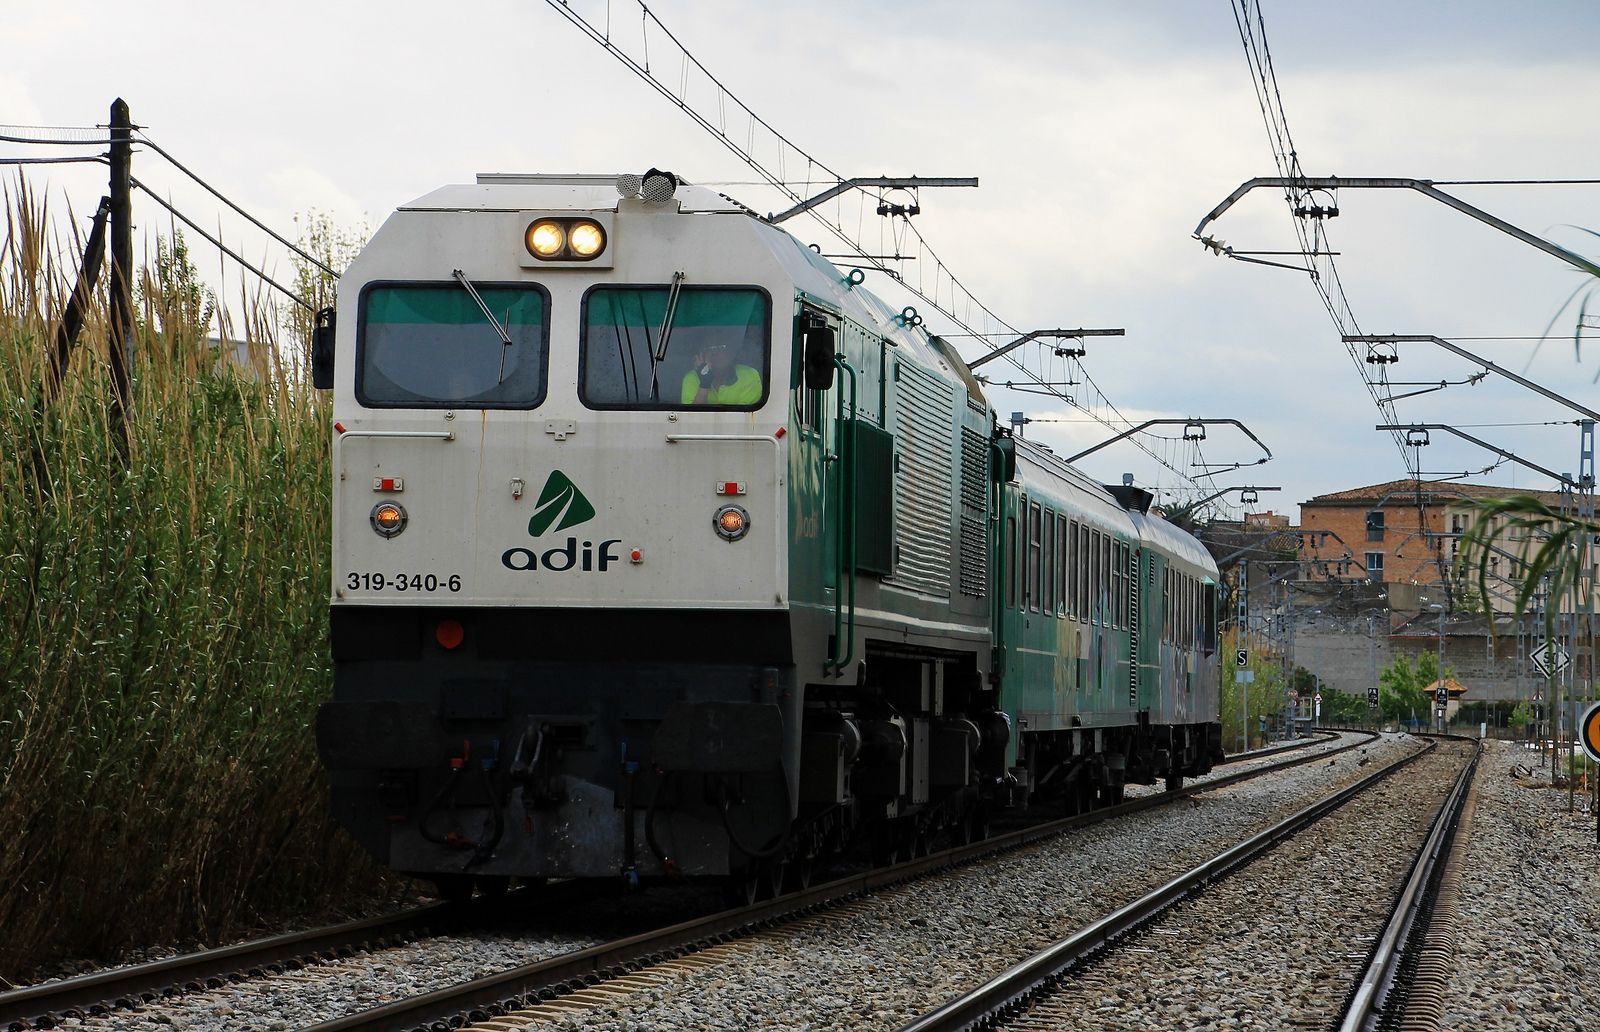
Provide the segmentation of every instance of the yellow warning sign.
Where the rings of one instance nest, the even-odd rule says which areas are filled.
[[[1600,762],[1600,701],[1589,706],[1583,713],[1579,722],[1579,740],[1586,754],[1595,761]]]

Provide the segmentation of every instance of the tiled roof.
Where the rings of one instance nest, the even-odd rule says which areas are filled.
[[[1403,479],[1315,496],[1301,506],[1351,507],[1358,505],[1410,505],[1415,503],[1420,482],[1413,479]],[[1448,504],[1458,500],[1496,498],[1529,495],[1553,507],[1559,504],[1561,496],[1558,492],[1542,491],[1446,481],[1421,481],[1420,488],[1425,504]]]

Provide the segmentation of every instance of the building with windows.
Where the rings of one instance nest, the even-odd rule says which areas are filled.
[[[1458,561],[1462,537],[1477,518],[1476,501],[1528,494],[1559,511],[1564,499],[1560,493],[1443,481],[1404,479],[1326,494],[1301,503],[1302,557],[1332,564],[1342,578],[1385,585],[1393,610],[1422,609],[1430,602],[1443,602],[1452,609],[1457,608],[1457,595],[1476,593],[1476,571],[1467,571]],[[1490,595],[1497,612],[1509,611],[1526,543],[1502,543],[1501,553],[1489,556]]]

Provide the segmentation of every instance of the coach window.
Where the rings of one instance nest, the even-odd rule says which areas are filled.
[[[1208,656],[1214,653],[1217,647],[1217,619],[1216,586],[1211,583],[1206,583],[1203,589],[1202,597],[1204,636],[1202,643],[1203,652]]]
[[[584,296],[579,379],[579,395],[586,407],[598,409],[685,409],[754,410],[766,400],[769,384],[770,305],[766,291],[752,287],[681,287],[667,319],[671,290],[665,286],[594,287]],[[700,387],[710,383],[708,400],[696,402]]]
[[[1080,601],[1078,613],[1079,619],[1087,624],[1091,618],[1091,593],[1089,585],[1091,547],[1091,532],[1089,526],[1081,524],[1078,540],[1079,591]]]
[[[1028,517],[1029,535],[1028,544],[1027,565],[1026,608],[1036,612],[1040,609],[1040,569],[1042,545],[1041,536],[1041,503],[1033,502],[1029,506]]]
[[[1055,615],[1054,577],[1055,549],[1056,544],[1055,529],[1055,513],[1047,507],[1043,511],[1043,521],[1044,541],[1041,576],[1042,600],[1042,610],[1047,615]]]
[[[545,399],[548,340],[548,297],[538,285],[473,283],[477,297],[459,282],[374,282],[362,289],[357,318],[356,396],[361,405],[378,408],[534,408]],[[495,315],[495,326],[485,316],[477,298]],[[503,328],[511,343],[506,344],[500,334]]]
[[[1103,534],[1097,529],[1091,532],[1091,619],[1094,624],[1104,626],[1107,615],[1104,602],[1105,567],[1102,562],[1102,552]]]
[[[1012,609],[1017,608],[1018,602],[1019,553],[1020,549],[1018,538],[1018,522],[1016,516],[1008,514],[1006,520],[1006,539],[1009,545],[1009,555],[1001,558],[1007,567],[1007,607]],[[1025,499],[1019,507],[1025,507]]]
[[[1163,619],[1162,640],[1170,644],[1172,640],[1173,617],[1172,612],[1172,571],[1169,567],[1164,571],[1162,589],[1162,609]]]
[[[1102,578],[1101,591],[1103,592],[1102,601],[1104,608],[1102,615],[1103,624],[1110,625],[1113,621],[1113,610],[1111,597],[1112,557],[1112,542],[1109,535],[1104,535],[1100,543]]]
[[[1069,583],[1067,579],[1067,560],[1070,539],[1067,517],[1057,514],[1057,552],[1055,572],[1056,586],[1056,611],[1058,616],[1066,616],[1068,605],[1067,593],[1069,589]]]

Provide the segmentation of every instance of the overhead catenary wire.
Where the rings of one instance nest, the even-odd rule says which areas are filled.
[[[1279,177],[1290,180],[1305,178],[1288,123],[1268,43],[1259,0],[1231,0],[1230,5],[1251,74],[1252,84],[1266,128]],[[1292,186],[1285,186],[1285,200],[1290,209],[1293,228],[1307,265],[1306,270],[1331,320],[1343,336],[1361,333],[1338,272],[1322,219],[1315,220],[1314,229],[1307,230],[1303,217],[1294,213],[1298,199]],[[1390,423],[1398,422],[1392,403],[1381,396],[1377,385],[1367,380],[1362,359],[1353,344],[1346,344],[1347,353],[1380,414]],[[1407,471],[1415,468],[1405,450],[1403,435],[1396,431],[1390,433]],[[1386,379],[1386,372],[1380,369],[1379,383]]]
[[[605,4],[603,24],[596,24],[573,9],[572,0],[545,0],[548,5],[672,103],[763,178],[764,183],[799,204],[806,200],[794,188],[795,182],[845,184],[846,178],[790,141],[731,92],[694,56],[643,2],[639,2],[639,39],[636,53],[619,40],[621,29],[614,33],[611,5]],[[976,338],[994,336],[1000,332],[982,333],[970,323],[975,319],[1017,335],[1018,331],[975,297],[951,272],[908,220],[890,228],[906,241],[906,228],[916,237],[923,257],[931,262],[933,282],[931,286],[922,278],[926,268],[920,263],[917,283],[870,255],[860,241],[859,219],[855,236],[845,230],[842,199],[832,207],[836,215],[830,220],[818,205],[805,212],[866,261]],[[715,93],[714,115],[689,103],[691,71],[702,77]],[[1076,401],[1049,386],[1048,378],[1025,366],[1015,354],[1006,354],[1005,358],[1025,377],[1062,400],[1078,408]],[[652,25],[670,46],[664,62],[658,46],[654,67],[669,66],[670,81],[652,69],[651,37]],[[761,145],[772,147],[772,158],[765,160],[758,154],[757,135],[762,135]],[[1118,426],[1086,408],[1101,423],[1119,431],[1132,424]],[[1175,473],[1187,479],[1186,474],[1150,453]],[[796,165],[797,179],[789,179],[789,163]],[[744,126],[728,124],[730,108],[735,123],[744,118]],[[626,26],[628,19],[616,19],[616,26]],[[940,295],[947,290],[951,299],[947,304]],[[818,170],[833,178],[818,180]]]

